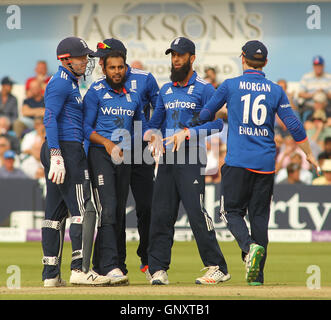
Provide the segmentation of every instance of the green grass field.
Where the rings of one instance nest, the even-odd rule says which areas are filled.
[[[41,279],[42,266],[41,262],[42,254],[41,244],[34,242],[26,243],[0,243],[1,264],[0,269],[0,299],[118,299],[122,300],[181,299],[185,300],[216,299],[331,299],[331,243],[270,243],[268,249],[268,257],[265,269],[265,285],[261,287],[249,287],[245,281],[244,266],[240,258],[240,250],[235,242],[221,243],[221,248],[227,261],[229,271],[232,277],[230,281],[214,286],[199,286],[194,284],[195,279],[204,273],[199,271],[203,268],[196,246],[194,242],[175,242],[172,253],[172,263],[168,272],[170,284],[169,286],[150,286],[139,269],[140,262],[136,254],[137,242],[128,242],[127,247],[127,262],[129,273],[130,285],[123,287],[74,287],[69,285],[65,288],[44,288]],[[21,273],[21,289],[7,289],[7,282],[11,275],[9,266],[18,266]],[[71,248],[69,243],[65,243],[62,267],[62,275],[68,284],[70,275]],[[321,288],[313,290],[307,288],[307,280],[313,275],[318,274],[307,273],[308,266],[317,266],[320,271],[320,282]]]

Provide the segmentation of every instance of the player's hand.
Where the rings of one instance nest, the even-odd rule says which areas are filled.
[[[121,148],[117,145],[111,141],[107,139],[107,140],[104,144],[105,148],[107,152],[111,157],[114,161],[116,163],[121,163],[123,160],[123,152]]]
[[[313,155],[314,154],[307,154],[306,157],[307,161],[313,166],[316,171],[318,176],[322,175],[322,172],[320,167],[317,161]]]
[[[52,149],[51,151],[50,168],[48,176],[48,179],[57,184],[63,184],[64,182],[66,172],[63,158],[59,149]]]
[[[152,134],[150,138],[150,140],[148,144],[148,148],[154,158],[158,159],[162,156],[165,151],[163,145],[162,137],[160,135],[156,134]]]
[[[162,139],[166,142],[165,145],[166,146],[172,143],[174,144],[173,149],[172,147],[172,152],[178,151],[181,145],[186,139],[188,136],[189,138],[189,131],[188,129],[184,129],[179,132],[169,137]]]

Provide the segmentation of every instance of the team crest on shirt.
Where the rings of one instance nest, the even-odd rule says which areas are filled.
[[[191,85],[188,90],[187,93],[187,94],[191,95],[193,92],[195,86],[193,85]]]
[[[137,89],[137,81],[135,80],[131,80],[131,90],[134,91]]]

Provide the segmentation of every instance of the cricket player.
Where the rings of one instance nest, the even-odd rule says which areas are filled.
[[[84,129],[85,137],[91,141],[88,153],[88,160],[91,174],[94,197],[100,217],[94,251],[93,262],[93,269],[99,273],[111,277],[111,284],[123,284],[128,282],[127,271],[125,263],[126,251],[124,239],[124,248],[118,243],[125,232],[126,206],[131,176],[131,137],[133,133],[133,120],[142,121],[145,132],[146,128],[140,95],[126,88],[126,78],[127,68],[125,55],[122,51],[112,50],[103,58],[103,70],[105,77],[94,83],[90,87],[84,98]]]
[[[148,269],[148,253],[147,255],[152,199],[154,180],[154,164],[147,163],[142,155],[147,146],[147,142],[142,141],[141,131],[141,127],[135,126],[136,130],[133,136],[132,160],[130,186],[136,204],[137,226],[140,239],[137,253],[140,258],[141,262],[140,270],[146,274],[146,278],[150,281],[150,275]],[[135,92],[139,94],[142,101],[146,122],[150,119],[151,108],[155,110],[159,89],[158,85],[154,77],[151,73],[136,69],[127,64],[125,78],[125,86],[131,92]],[[98,43],[97,50],[92,56],[100,58],[99,63],[102,67],[104,58],[111,50],[117,50],[123,52],[127,57],[127,50],[122,42],[118,39],[110,38]],[[124,258],[126,237],[125,228],[120,236],[120,248],[122,259]]]
[[[42,147],[41,154],[41,160],[44,166],[47,185],[47,190],[45,216],[42,227],[42,244],[44,255],[42,261],[44,265],[42,276],[45,287],[66,285],[60,276],[60,268],[65,223],[69,210],[71,215],[70,236],[72,243],[72,255],[70,284],[89,285],[105,285],[110,283],[110,279],[99,275],[93,271],[88,271],[95,225],[95,210],[90,198],[90,184],[87,160],[83,148],[83,100],[80,94],[78,82],[79,78],[84,76],[88,63],[88,55],[92,53],[84,40],[76,37],[69,37],[62,40],[57,47],[57,57],[61,62],[58,72],[54,75],[46,87],[45,96],[45,112],[44,123],[46,130],[46,140]]]
[[[201,79],[192,68],[195,58],[195,44],[187,38],[180,37],[175,39],[165,53],[171,53],[171,82],[165,84],[160,90],[156,108],[148,125],[152,130],[147,131],[144,136],[144,140],[150,140],[149,134],[157,129],[161,129],[166,142],[164,154],[160,162],[154,188],[148,257],[149,268],[152,276],[150,283],[154,285],[165,285],[169,283],[167,272],[170,264],[174,233],[174,227],[178,214],[179,203],[181,200],[187,213],[202,261],[207,271],[204,276],[196,279],[196,284],[216,284],[230,279],[225,260],[218,244],[212,220],[204,208],[205,177],[201,174],[201,170],[205,165],[205,150],[204,139],[198,139],[200,128],[210,133],[211,129],[222,130],[223,121],[219,119],[201,126],[192,127],[196,122],[199,112],[213,94],[215,90],[212,85]],[[158,139],[154,138],[151,142],[151,147],[156,155],[160,151]],[[199,156],[200,148],[203,152],[202,160]],[[181,132],[177,136],[176,132]]]
[[[246,43],[242,48],[241,61],[244,75],[231,79],[225,80],[219,87],[200,113],[200,121],[213,120],[216,112],[226,103],[228,112],[228,126],[227,153],[224,164],[221,170],[222,177],[221,184],[221,215],[226,222],[229,229],[237,241],[242,251],[242,257],[246,264],[246,279],[249,285],[262,285],[264,281],[264,275],[263,271],[267,255],[268,235],[268,224],[270,212],[270,206],[273,190],[276,149],[274,139],[274,132],[275,114],[277,114],[284,123],[300,148],[305,152],[307,159],[313,166],[317,167],[317,163],[312,153],[304,128],[293,112],[291,106],[285,93],[280,86],[265,78],[265,74],[262,70],[267,63],[268,51],[264,44],[259,41],[253,40]],[[244,220],[245,214],[249,215],[250,233]]]

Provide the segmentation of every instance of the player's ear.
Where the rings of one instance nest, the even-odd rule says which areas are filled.
[[[194,63],[196,56],[195,55],[191,55],[190,58],[190,64],[192,65]]]
[[[268,59],[266,59],[264,66],[265,67],[267,65]]]
[[[100,58],[99,63],[104,74],[106,74],[106,70],[104,62],[104,59],[101,60]]]
[[[66,67],[67,65],[68,64],[66,59],[62,59],[61,60],[60,59],[62,66]]]
[[[104,59],[100,57],[99,60],[99,64],[102,69],[103,69],[103,63]]]

